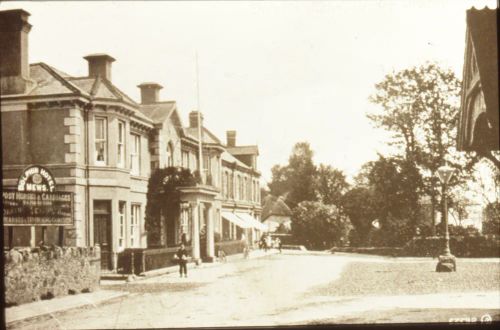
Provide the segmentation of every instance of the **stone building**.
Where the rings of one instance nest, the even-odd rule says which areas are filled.
[[[147,235],[144,222],[149,177],[154,169],[173,166],[184,167],[197,172],[200,153],[199,134],[201,130],[202,183],[182,189],[181,213],[178,219],[164,228],[167,247],[178,244],[183,233],[190,236],[193,258],[200,258],[200,253],[213,258],[216,232],[226,239],[239,239],[237,230],[260,231],[260,214],[259,173],[256,166],[257,147],[243,148],[224,144],[201,123],[199,130],[198,121],[204,117],[198,112],[189,113],[189,125],[184,128],[175,101],[160,101],[160,84],[148,82],[140,84],[141,98],[140,104],[130,98],[112,82],[112,64],[116,59],[106,54],[94,54],[83,57],[88,63],[88,75],[81,77],[74,77],[44,63],[28,63],[28,35],[32,26],[28,23],[29,13],[22,10],[0,11],[0,48],[2,143],[3,189],[15,189],[20,173],[29,165],[41,165],[50,170],[56,180],[56,190],[72,192],[74,197],[73,210],[74,224],[64,229],[64,245],[91,246],[99,244],[102,252],[102,265],[104,269],[116,270],[118,255],[128,248],[147,249]],[[57,243],[56,227],[16,226],[12,231],[14,246],[34,246],[43,240],[46,244]],[[200,247],[199,231],[207,232],[206,244]],[[228,219],[223,215],[239,213],[237,223]],[[229,195],[228,191],[237,191],[242,193]]]
[[[465,57],[463,71],[461,103],[458,130],[458,149],[462,151],[474,151],[493,162],[500,169],[500,162],[490,152],[500,150],[499,120],[500,114],[499,101],[498,64],[499,60],[498,53],[497,19],[498,9],[477,9],[473,7],[467,11],[466,16],[467,23]]]

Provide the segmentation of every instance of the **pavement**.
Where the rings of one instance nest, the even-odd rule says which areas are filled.
[[[49,315],[68,310],[82,307],[90,305],[96,307],[100,304],[111,300],[123,297],[129,294],[128,292],[108,290],[98,290],[94,292],[71,295],[48,300],[44,300],[11,307],[5,309],[6,324],[30,319],[46,315]]]
[[[18,322],[66,311],[83,307],[90,306],[96,307],[103,303],[128,296],[130,292],[124,291],[119,291],[106,289],[106,287],[127,283],[127,279],[120,279],[116,280],[100,280],[101,289],[94,292],[77,294],[29,303],[11,307],[5,309],[5,318],[7,324]],[[133,281],[138,282],[160,276],[174,273],[178,275],[178,266],[173,266],[146,272],[137,277],[133,277]],[[278,251],[272,250],[265,252],[261,250],[255,250],[250,253],[249,259],[254,259],[276,254]],[[196,270],[220,266],[222,263],[217,262],[211,263],[203,263],[196,266],[194,262],[189,264],[189,267]],[[242,254],[236,254],[226,257],[226,262],[235,262],[244,260]]]

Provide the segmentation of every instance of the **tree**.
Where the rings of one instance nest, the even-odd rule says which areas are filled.
[[[336,169],[329,165],[320,164],[317,170],[316,178],[315,183],[315,189],[318,200],[325,204],[329,204],[336,205],[338,208],[341,204],[342,195],[345,193],[349,186],[346,180],[346,177],[342,171]]]
[[[485,208],[483,211],[483,219],[482,232],[485,234],[500,234],[500,169],[496,167],[493,163],[489,163],[485,161],[480,161],[477,166],[475,173],[475,180],[479,188],[477,192],[481,197]]]
[[[348,234],[352,227],[348,217],[343,214],[340,209],[333,205],[326,205],[320,202],[310,201],[303,201],[296,206],[293,210],[292,221],[292,233],[297,241],[312,249],[325,249],[341,245],[345,242],[347,242]]]
[[[362,246],[367,245],[370,231],[372,227],[372,222],[379,217],[379,213],[376,207],[376,199],[373,192],[370,188],[362,187],[355,187],[344,194],[342,198],[342,206],[343,210],[350,220],[353,227],[350,240],[352,245]]]
[[[373,206],[378,216],[381,227],[379,231],[380,237],[375,235],[376,245],[402,245],[415,233],[419,218],[419,195],[422,185],[422,181],[418,170],[409,162],[403,158],[387,158],[379,155],[379,159],[368,164],[367,180],[374,197],[373,202]]]
[[[271,194],[275,196],[286,196],[286,202],[289,207],[293,208],[302,201],[308,200],[311,201],[316,199],[314,185],[314,180],[316,173],[316,167],[312,161],[313,153],[308,142],[299,142],[293,147],[292,152],[289,158],[288,165],[284,166],[275,165],[272,169],[272,181],[268,184]]]
[[[500,235],[500,205],[499,201],[494,203],[490,203],[485,207],[484,214],[484,218],[482,232],[485,234],[491,234]]]
[[[418,169],[423,178],[424,188],[423,192],[430,196],[433,216],[440,202],[439,189],[440,185],[436,176],[437,168],[446,163],[457,170],[449,186],[459,186],[468,178],[476,158],[459,154],[455,148],[456,129],[458,120],[458,109],[460,93],[460,82],[451,70],[445,70],[432,63],[428,63],[422,66],[409,68],[386,76],[384,80],[376,85],[376,93],[369,98],[372,102],[381,106],[384,111],[370,114],[367,116],[378,126],[394,133],[391,144],[397,146],[402,154],[408,162]]]

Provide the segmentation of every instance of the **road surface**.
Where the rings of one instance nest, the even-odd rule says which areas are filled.
[[[369,313],[369,322],[376,320],[376,310],[385,313],[383,320],[390,322],[390,311],[400,308],[415,312],[424,309],[468,309],[472,306],[491,312],[499,311],[498,292],[483,292],[451,295],[443,294],[412,295],[396,297],[375,296],[337,297],[318,294],[311,296],[310,292],[337,280],[345,266],[354,260],[359,261],[359,257],[342,256],[323,254],[298,254],[274,255],[256,259],[236,261],[205,268],[189,269],[189,278],[179,278],[177,274],[170,274],[129,283],[104,285],[102,289],[122,290],[130,292],[128,296],[101,305],[68,311],[33,321],[16,324],[12,328],[36,329],[45,328],[63,328],[67,329],[98,328],[116,329],[141,328],[236,326],[254,326],[315,323],[343,321],[363,322],[363,314]],[[368,262],[391,262],[384,258],[367,257]],[[422,314],[416,321],[427,321]],[[401,322],[401,309],[396,320]]]

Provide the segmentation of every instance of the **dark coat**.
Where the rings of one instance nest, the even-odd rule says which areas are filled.
[[[176,251],[176,255],[180,262],[181,261],[187,261],[188,256],[187,251],[185,248],[179,248],[177,252]]]

